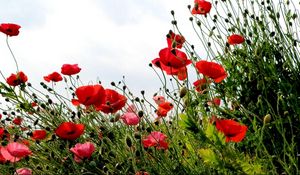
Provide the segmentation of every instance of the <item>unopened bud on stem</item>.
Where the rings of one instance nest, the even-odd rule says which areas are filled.
[[[271,115],[269,114],[265,115],[265,116],[263,120],[264,124],[270,123],[271,119]]]

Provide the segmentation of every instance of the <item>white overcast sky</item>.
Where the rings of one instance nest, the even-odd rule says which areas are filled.
[[[20,69],[24,71],[28,76],[30,81],[38,86],[43,76],[56,71],[60,72],[61,65],[65,63],[73,64],[78,63],[82,70],[80,74],[82,81],[86,83],[96,82],[97,79],[101,80],[105,87],[109,87],[110,82],[121,80],[124,74],[126,78],[127,84],[133,91],[138,92],[143,89],[148,90],[152,95],[160,86],[159,81],[155,74],[148,65],[152,60],[158,56],[159,50],[167,46],[165,35],[172,28],[170,10],[174,9],[183,33],[190,33],[191,27],[190,23],[188,19],[190,15],[186,5],[193,4],[193,0],[0,0],[1,4],[0,9],[0,23],[16,23],[22,26],[19,36],[9,38],[10,44],[17,58]],[[16,71],[13,59],[11,57],[5,43],[5,34],[0,35],[0,69],[7,77]]]

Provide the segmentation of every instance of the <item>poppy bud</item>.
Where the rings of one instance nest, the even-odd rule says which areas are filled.
[[[172,48],[176,48],[177,44],[176,41],[173,41],[172,44]]]
[[[119,120],[121,116],[119,113],[116,113],[113,119],[112,117],[110,120],[110,122],[115,122],[119,121]]]
[[[138,115],[140,118],[143,117],[143,111],[138,111]]]
[[[132,141],[128,136],[126,139],[126,143],[128,147],[131,147],[132,145]]]
[[[48,99],[48,104],[52,104],[54,102],[50,99]]]
[[[185,98],[183,102],[185,108],[186,107],[187,107],[189,103],[189,99],[187,98]]]
[[[40,119],[36,119],[34,122],[34,126],[38,124],[39,120]]]
[[[189,5],[187,6],[189,10],[191,9],[191,5]]]
[[[112,141],[113,141],[115,137],[113,132],[109,132],[107,135],[108,138]]]
[[[271,115],[269,114],[267,114],[264,118],[263,120],[264,124],[270,123],[271,119]]]
[[[141,154],[139,150],[136,150],[135,155],[137,157],[139,157]]]
[[[152,128],[148,127],[147,129],[146,127],[146,130],[149,134],[152,130]]]
[[[95,161],[90,161],[89,165],[93,167],[96,167],[97,165]]]
[[[182,87],[180,90],[180,94],[179,92],[180,96],[179,94],[180,98],[183,98],[187,93],[187,88],[186,87]]]
[[[174,15],[175,14],[174,10],[171,10],[171,15]]]
[[[98,128],[102,131],[105,131],[106,130],[105,126],[101,126]]]
[[[141,139],[141,135],[138,133],[134,133],[134,137],[137,139]]]

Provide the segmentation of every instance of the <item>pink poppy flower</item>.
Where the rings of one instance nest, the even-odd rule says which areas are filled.
[[[164,102],[166,101],[164,97],[162,96],[157,96],[157,95],[153,97],[153,99],[157,105],[159,105]]]
[[[8,152],[14,157],[22,158],[23,157],[30,155],[32,153],[30,149],[25,145],[17,142],[13,142],[9,143],[6,147]]]
[[[0,147],[0,157],[1,161],[5,161],[3,162],[9,161],[13,163],[14,162],[16,162],[20,160],[22,158],[15,157],[11,155],[8,151],[6,147]]]
[[[83,144],[79,143],[78,142],[75,146],[70,149],[70,150],[74,155],[74,160],[78,163],[82,161],[82,159],[86,158],[90,158],[92,154],[95,150],[95,148],[94,144],[90,142],[87,142]]]
[[[126,125],[137,125],[139,123],[140,119],[137,115],[136,113],[132,112],[127,112],[121,116],[121,118]]]
[[[32,170],[29,168],[20,168],[16,170],[17,175],[32,175]]]

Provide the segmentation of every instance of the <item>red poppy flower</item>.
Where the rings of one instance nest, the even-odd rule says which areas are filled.
[[[70,150],[74,155],[74,160],[77,162],[81,162],[82,160],[82,159],[86,158],[90,158],[92,154],[95,150],[95,148],[94,144],[90,142],[87,142],[83,144],[79,143],[78,142],[75,146],[70,149]]]
[[[25,139],[21,139],[21,141],[19,138],[19,142],[27,146],[30,146],[30,142],[29,141]]]
[[[76,124],[72,122],[63,122],[63,123],[59,125],[57,129],[55,131],[56,135],[62,139],[70,140],[74,140],[78,138],[83,134],[85,127],[85,125],[83,124]]]
[[[179,80],[183,80],[187,78],[187,70],[186,66],[190,64],[191,62],[192,61],[188,59],[185,53],[179,50],[175,49],[167,48],[163,48],[159,53],[160,58],[157,58],[151,61],[157,67],[158,67],[164,71],[169,75],[177,75]]]
[[[64,75],[73,75],[79,73],[81,70],[82,69],[78,67],[78,64],[64,64],[61,68],[61,73]]]
[[[203,79],[200,79],[194,82],[193,84],[197,92],[202,93],[206,90],[207,86],[210,82],[209,80],[208,82],[206,78],[201,78]]]
[[[207,102],[208,105],[212,106],[213,105],[220,106],[221,102],[221,99],[217,97],[214,98],[210,101]]]
[[[47,134],[48,133],[44,130],[37,130],[33,131],[32,135],[32,139],[37,140],[42,140],[46,138]]]
[[[101,85],[97,84],[98,85],[90,85],[78,87],[75,92],[76,95],[78,99],[73,99],[72,102],[75,106],[82,104],[86,106],[87,107],[92,106],[97,107],[104,103],[105,97],[105,91],[103,87]]]
[[[139,171],[134,174],[136,175],[150,175],[148,172],[144,171]]]
[[[0,141],[3,139],[10,140],[10,134],[5,130],[6,129],[1,127],[0,130]]]
[[[231,45],[235,45],[243,43],[245,40],[243,36],[236,34],[234,34],[232,35],[227,38],[229,40],[227,42]]]
[[[127,99],[126,97],[120,94],[114,90],[110,89],[105,89],[105,98],[104,103],[103,103],[95,109],[100,110],[105,113],[114,113],[121,109],[125,106]]]
[[[21,117],[17,117],[13,119],[15,120],[11,121],[16,125],[21,125],[21,124],[23,120]]]
[[[186,66],[191,63],[191,60],[188,60],[187,55],[183,52],[177,49],[163,48],[165,49],[160,50],[159,55],[160,56],[159,61],[164,65],[169,67],[178,69]]]
[[[198,14],[205,15],[210,12],[212,5],[210,2],[203,0],[196,0],[194,1],[195,5],[194,3],[194,8],[192,10],[192,14]]]
[[[196,63],[196,67],[199,73],[203,73],[202,74],[211,78],[215,80],[214,81],[215,83],[219,83],[227,77],[227,73],[226,73],[224,68],[220,65],[216,63],[203,60],[200,61]]]
[[[14,157],[22,158],[23,157],[30,155],[32,153],[30,149],[25,145],[17,142],[13,142],[9,143],[6,147],[8,152]]]
[[[166,141],[167,136],[164,134],[160,132],[156,131],[152,132],[146,137],[146,138],[142,140],[142,143],[145,148],[152,147],[156,147],[158,149],[168,149],[168,143]]]
[[[159,117],[163,117],[167,116],[167,113],[173,108],[173,104],[169,102],[164,102],[160,104],[159,104],[158,108],[156,112],[156,113],[158,116]]]
[[[19,33],[19,29],[22,27],[16,24],[8,23],[4,23],[0,25],[0,31],[11,37],[12,36],[17,36]]]
[[[48,75],[43,77],[45,81],[50,82],[50,81],[57,82],[64,80],[63,79],[61,75],[57,72],[54,72]]]
[[[26,75],[21,71],[16,74],[11,74],[6,80],[7,84],[11,85],[12,86],[17,86],[21,84],[26,82],[28,79]]]
[[[157,58],[152,61],[153,64],[161,69],[167,73],[167,75],[173,75],[177,76],[178,79],[181,80],[181,81],[186,79],[187,77],[187,69],[186,67],[178,68],[173,68],[169,66],[165,66],[164,64],[160,63],[159,58]]]
[[[226,138],[226,142],[232,141],[233,142],[239,142],[243,140],[246,134],[247,130],[247,126],[241,124],[233,120],[227,119],[216,119],[216,126],[217,130],[223,133],[225,133],[224,134]]]
[[[36,107],[38,104],[36,102],[32,102],[31,105],[32,107]]]
[[[167,39],[168,47],[172,49],[173,48],[180,48],[178,49],[182,48],[183,43],[184,45],[185,39],[182,35],[179,35],[172,32],[174,31],[170,31],[168,35],[167,34]]]
[[[0,128],[0,138],[2,138],[4,134],[5,129],[4,128]]]

